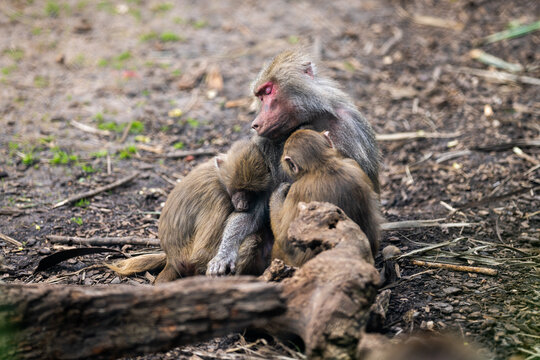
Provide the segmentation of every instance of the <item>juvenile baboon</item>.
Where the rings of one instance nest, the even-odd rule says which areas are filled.
[[[255,145],[248,141],[241,141],[234,144],[226,155],[221,155],[193,169],[170,193],[161,214],[158,227],[158,234],[164,253],[140,256],[120,261],[108,266],[122,276],[165,266],[156,279],[156,283],[170,281],[180,277],[206,273],[209,262],[215,257],[218,264],[213,267],[213,273],[222,274],[228,271],[255,274],[262,272],[266,265],[262,258],[264,251],[260,236],[243,236],[239,238],[235,232],[224,233],[225,224],[230,215],[234,213],[235,207],[257,219],[261,219],[259,225],[255,224],[251,227],[255,233],[268,217],[267,205],[270,182],[269,171],[261,153]],[[229,256],[228,249],[220,249],[222,237],[225,244],[237,244],[240,254],[233,257]]]
[[[334,149],[328,133],[321,133],[311,130],[298,130],[291,135],[285,143],[281,162],[283,170],[295,181],[291,184],[284,183],[272,194],[270,202],[271,225],[275,239],[271,257],[281,259],[290,265],[300,266],[313,255],[308,251],[300,251],[288,243],[287,232],[291,223],[298,215],[298,202],[304,202],[308,203],[312,201],[328,202],[338,206],[355,222],[359,225],[368,238],[374,257],[378,247],[380,232],[379,224],[381,218],[377,202],[377,196],[369,179],[364,172],[354,160],[345,158]]]

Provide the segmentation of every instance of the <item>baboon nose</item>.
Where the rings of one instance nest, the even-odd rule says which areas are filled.
[[[259,124],[254,123],[253,125],[252,123],[252,129],[257,130],[259,128]]]

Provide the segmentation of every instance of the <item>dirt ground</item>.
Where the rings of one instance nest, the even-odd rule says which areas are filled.
[[[168,157],[172,152],[197,150],[224,151],[236,140],[248,137],[252,118],[249,84],[264,62],[285,48],[312,44],[327,74],[341,83],[380,135],[422,131],[427,137],[401,140],[382,138],[382,208],[387,221],[442,218],[443,223],[464,222],[470,226],[386,231],[382,245],[395,244],[404,254],[432,244],[450,242],[445,246],[399,259],[402,279],[388,287],[393,291],[384,332],[388,337],[400,337],[421,330],[454,334],[466,344],[477,344],[488,359],[540,359],[539,165],[540,86],[473,74],[473,69],[489,70],[488,66],[471,58],[469,53],[474,47],[525,68],[519,75],[540,78],[540,32],[483,45],[481,38],[517,24],[529,24],[540,19],[540,7],[536,1],[426,0],[396,1],[182,1],[5,1],[0,3],[0,233],[24,243],[20,248],[0,239],[0,282],[79,284],[149,283],[151,274],[121,279],[99,265],[107,255],[96,255],[72,259],[38,274],[32,274],[40,258],[70,246],[51,243],[47,236],[112,237],[127,236],[156,237],[159,211],[174,183],[209,156]],[[140,359],[272,357],[276,356],[301,357],[267,340],[246,340],[238,334],[163,354],[148,355]],[[93,197],[53,209],[56,202],[125,177],[135,171],[141,172],[133,181]],[[494,268],[496,276],[421,267],[412,259]],[[131,253],[146,248],[127,245],[114,248]]]

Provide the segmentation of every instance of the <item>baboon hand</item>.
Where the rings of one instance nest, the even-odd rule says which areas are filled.
[[[236,264],[237,256],[233,251],[229,253],[225,254],[218,253],[208,264],[207,268],[206,275],[215,276],[221,276],[229,274],[234,274],[236,269],[235,268]]]

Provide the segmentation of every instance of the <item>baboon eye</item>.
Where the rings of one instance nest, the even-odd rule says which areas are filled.
[[[270,94],[272,90],[272,86],[270,85],[268,86],[266,86],[264,90],[264,94],[267,95],[269,95]]]

